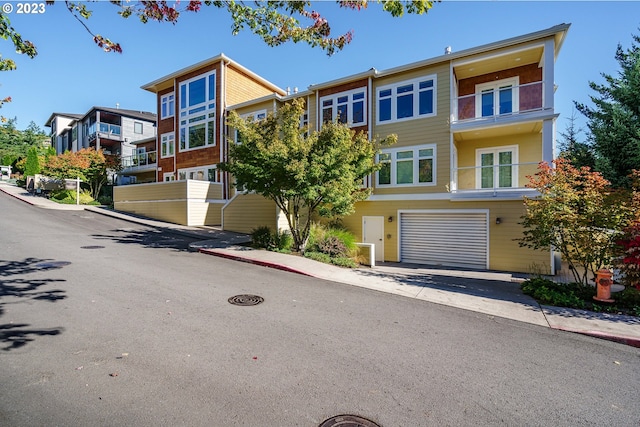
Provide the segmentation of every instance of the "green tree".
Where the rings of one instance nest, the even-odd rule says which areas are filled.
[[[589,138],[597,156],[596,168],[616,187],[631,187],[629,176],[634,169],[640,168],[640,95],[640,45],[640,37],[634,34],[631,48],[624,50],[619,43],[615,56],[620,68],[617,76],[601,73],[606,83],[600,84],[590,81],[589,86],[597,94],[589,96],[594,106],[576,103],[576,108],[588,118]]]
[[[79,178],[88,185],[93,198],[97,199],[104,184],[108,182],[109,174],[119,170],[121,162],[117,156],[105,156],[102,151],[98,151],[91,149],[82,149],[76,152],[72,152],[68,151],[57,156],[52,156],[48,158],[44,167],[44,173],[48,176],[60,179],[72,179]]]
[[[577,117],[574,109],[571,115],[568,119],[568,123],[564,132],[560,132],[561,139],[559,143],[560,152],[559,157],[566,159],[576,168],[587,167],[595,171],[596,160],[594,152],[590,145],[579,140],[579,136],[583,128],[578,128],[576,124]]]
[[[26,159],[25,170],[25,175],[32,176],[41,172],[41,166],[39,156],[36,147],[31,147],[28,151]]]
[[[576,281],[583,284],[589,284],[589,272],[594,276],[598,269],[611,266],[616,252],[616,241],[620,238],[622,230],[630,224],[637,215],[638,193],[627,190],[614,190],[600,173],[590,171],[588,167],[575,168],[565,159],[556,159],[555,166],[545,163],[541,163],[539,170],[526,186],[536,189],[540,194],[537,198],[525,198],[526,214],[521,218],[524,229],[523,237],[519,239],[519,245],[538,250],[548,250],[553,247],[562,254],[563,260],[568,263]]]
[[[355,203],[368,197],[370,190],[362,188],[363,178],[379,168],[374,159],[380,145],[394,143],[397,137],[391,136],[379,143],[369,141],[364,133],[356,134],[343,123],[325,123],[320,131],[308,132],[308,128],[300,128],[300,118],[304,112],[304,104],[300,99],[285,105],[262,121],[244,120],[234,112],[229,115],[228,124],[237,131],[241,140],[240,144],[230,144],[229,161],[219,164],[220,169],[232,173],[238,187],[254,192],[274,201],[286,216],[294,241],[294,251],[304,250],[309,234],[312,216],[315,212],[325,217],[339,217],[353,212]]]

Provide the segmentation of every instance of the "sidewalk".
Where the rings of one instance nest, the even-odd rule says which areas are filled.
[[[207,254],[278,269],[290,272],[418,299],[555,329],[588,335],[618,342],[640,348],[640,318],[539,305],[534,299],[522,293],[518,283],[523,279],[510,273],[424,266],[399,263],[383,263],[373,268],[346,269],[318,262],[302,257],[261,250],[257,250],[240,245],[249,241],[248,235],[222,231],[213,227],[190,227],[167,223],[113,211],[102,207],[90,206],[61,205],[42,197],[32,196],[23,189],[0,182],[0,191],[38,207],[49,209],[85,210],[183,234],[203,239],[191,245],[192,249]]]

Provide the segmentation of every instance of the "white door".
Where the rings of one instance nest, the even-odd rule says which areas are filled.
[[[363,216],[363,242],[375,244],[375,262],[384,261],[384,222],[385,218],[382,216]]]

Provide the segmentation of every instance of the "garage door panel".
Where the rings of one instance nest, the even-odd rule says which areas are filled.
[[[487,247],[488,237],[487,216],[483,213],[419,213],[405,212],[400,214],[400,257],[403,262],[430,264],[437,264],[483,268],[487,268]]]

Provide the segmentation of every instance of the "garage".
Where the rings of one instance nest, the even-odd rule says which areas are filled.
[[[408,263],[441,265],[488,269],[488,210],[450,210],[442,211],[436,210],[424,211],[399,211],[400,261]]]

